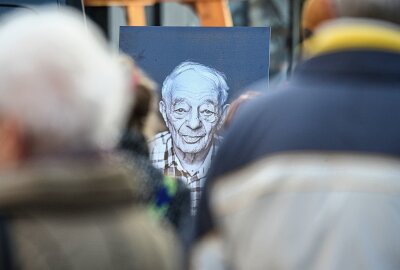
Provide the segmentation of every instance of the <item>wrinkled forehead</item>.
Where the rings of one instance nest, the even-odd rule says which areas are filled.
[[[172,102],[176,99],[201,100],[205,99],[210,100],[218,104],[219,92],[217,86],[213,80],[200,73],[193,70],[188,70],[176,76],[172,82],[169,96],[170,100],[168,101]]]

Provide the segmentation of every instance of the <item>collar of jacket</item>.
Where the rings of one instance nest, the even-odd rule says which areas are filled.
[[[380,21],[363,19],[338,19],[327,23],[320,27],[313,37],[304,42],[303,46],[306,57],[312,57],[323,54],[350,50],[355,49],[363,49],[380,50],[390,52],[400,53],[400,27],[394,24]]]
[[[0,172],[0,211],[4,212],[24,209],[25,210],[64,210],[102,209],[119,205],[130,205],[137,202],[142,202],[145,195],[146,189],[142,183],[141,173],[124,165],[124,160],[122,156],[111,154],[102,156],[84,157],[65,157],[37,159],[26,163],[17,169]]]

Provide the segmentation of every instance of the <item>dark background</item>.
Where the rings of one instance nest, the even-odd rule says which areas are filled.
[[[141,68],[157,82],[160,89],[165,78],[177,65],[186,60],[194,61],[214,68],[226,74],[229,91],[229,100],[236,98],[245,87],[262,78],[268,77],[269,59],[269,45],[270,29],[266,27],[234,27],[230,28],[214,27],[136,27],[122,26],[120,30],[120,49],[132,57]]]

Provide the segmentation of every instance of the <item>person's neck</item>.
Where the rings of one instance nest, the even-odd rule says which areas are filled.
[[[198,153],[185,153],[181,151],[181,150],[175,147],[174,148],[175,153],[179,160],[181,165],[185,170],[191,174],[192,174],[200,170],[200,169],[203,165],[206,158],[211,148],[211,146],[209,146],[209,147]]]

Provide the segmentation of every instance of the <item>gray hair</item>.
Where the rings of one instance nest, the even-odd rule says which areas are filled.
[[[57,151],[69,149],[111,149],[117,141],[131,97],[128,88],[128,75],[120,63],[119,56],[111,54],[103,37],[92,24],[85,25],[81,17],[69,10],[46,8],[37,14],[17,13],[0,23],[0,63],[3,68],[0,74],[0,116],[13,118],[18,120],[29,137],[32,151]]]
[[[226,102],[228,96],[228,92],[229,88],[226,82],[226,78],[225,74],[210,67],[203,65],[199,63],[188,61],[183,62],[174,69],[169,76],[167,76],[163,83],[161,94],[163,99],[165,100],[165,97],[170,94],[173,87],[174,81],[177,76],[187,71],[191,70],[196,72],[205,77],[214,83],[216,89],[219,93],[219,104],[222,105]]]
[[[353,17],[368,18],[387,21],[393,23],[400,24],[400,0],[334,0],[335,7],[338,13],[339,17]]]

